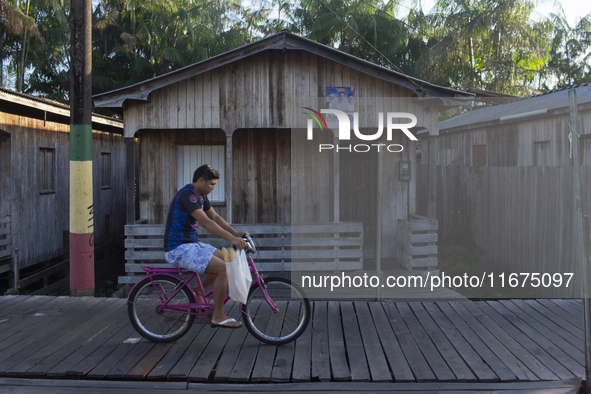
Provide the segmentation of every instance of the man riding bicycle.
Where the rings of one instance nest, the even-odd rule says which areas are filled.
[[[165,257],[167,262],[177,267],[194,271],[200,274],[205,273],[202,283],[204,289],[213,284],[214,311],[211,321],[213,327],[238,328],[243,324],[227,316],[222,308],[228,282],[225,263],[221,251],[210,245],[197,241],[198,227],[200,223],[209,233],[226,240],[233,244],[238,249],[246,248],[246,242],[241,238],[249,232],[238,232],[216,213],[207,197],[213,190],[221,175],[212,165],[204,164],[194,172],[193,182],[186,185],[177,192],[173,198],[169,208],[164,239]],[[199,302],[204,302],[202,294],[198,293]]]

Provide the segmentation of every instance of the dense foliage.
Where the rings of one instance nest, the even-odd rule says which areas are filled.
[[[535,3],[531,0],[440,0],[428,15],[416,6],[403,21],[394,17],[400,6],[397,1],[363,0],[257,0],[247,7],[239,0],[102,0],[93,2],[93,94],[115,89],[154,77],[205,59],[285,29],[383,66],[441,85],[460,89],[473,88],[522,95],[591,80],[591,16],[584,18],[574,27],[569,26],[561,9],[547,19],[539,21],[532,20]],[[69,0],[0,0],[0,86],[67,102],[69,86]]]

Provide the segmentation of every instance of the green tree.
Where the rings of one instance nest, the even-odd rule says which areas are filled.
[[[564,87],[575,84],[591,81],[591,15],[584,16],[573,28],[569,25],[563,11],[559,14],[552,14],[553,26],[553,36],[552,47],[550,53],[551,57],[544,74],[547,89],[549,84],[556,81],[556,87]]]
[[[538,81],[539,73],[550,59],[551,39],[551,24],[545,21],[537,22],[530,20],[535,5],[533,1],[524,0],[438,0],[434,11],[427,16],[427,25],[426,34],[427,50],[421,54],[418,71],[422,78],[441,85],[462,89],[470,87],[513,94],[529,94]]]
[[[294,21],[291,25],[293,31],[323,44],[336,47],[342,51],[387,67],[393,67],[391,61],[404,48],[408,38],[404,25],[394,17],[396,3],[392,1],[386,2],[375,0],[302,0],[293,11]]]

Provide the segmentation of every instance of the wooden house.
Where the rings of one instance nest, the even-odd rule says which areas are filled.
[[[423,151],[430,149],[429,145],[436,143],[435,156],[423,157],[419,170],[424,176],[419,176],[418,193],[428,190],[428,165],[434,166],[439,181],[437,193],[437,215],[441,237],[449,234],[453,212],[457,210],[457,196],[462,193],[465,207],[469,208],[469,224],[475,244],[483,250],[489,263],[501,270],[520,272],[554,272],[561,267],[577,271],[575,240],[572,154],[570,138],[571,108],[569,102],[569,89],[556,90],[540,95],[504,101],[493,106],[482,106],[439,123],[439,136],[421,135]],[[591,191],[591,83],[574,87],[577,95],[577,125],[579,138],[579,158],[584,215],[591,215],[589,198]],[[418,213],[428,212],[428,201],[419,197]]]
[[[133,165],[137,160],[132,140],[139,137],[139,219],[148,225],[164,224],[170,201],[179,187],[191,182],[192,173],[200,164],[209,163],[221,171],[222,179],[210,197],[217,212],[234,224],[274,224],[360,222],[364,224],[364,260],[376,259],[376,215],[382,216],[381,257],[394,263],[395,253],[394,239],[398,219],[407,220],[415,211],[415,175],[400,181],[400,160],[407,160],[412,168],[414,157],[384,151],[379,161],[377,152],[363,153],[334,150],[318,153],[319,142],[338,143],[333,133],[314,128],[314,142],[306,139],[307,115],[302,114],[303,108],[321,109],[327,99],[327,87],[346,87],[354,89],[360,127],[367,131],[378,126],[376,110],[416,114],[417,124],[412,130],[428,129],[431,134],[437,135],[437,106],[452,105],[471,94],[431,85],[285,31],[159,77],[117,90],[94,96],[94,105],[123,113],[127,153],[127,224],[135,224]],[[414,152],[414,142],[398,130],[393,133],[393,141]],[[381,205],[377,207],[376,192],[379,183],[382,194]],[[377,179],[379,162],[381,178]]]
[[[69,173],[70,153],[69,148],[70,110],[68,106],[49,100],[0,89],[0,260],[0,273],[11,270],[10,260],[18,259],[18,266],[22,269],[63,256],[69,237]],[[93,184],[95,245],[100,245],[123,233],[125,200],[123,123],[118,120],[94,114],[92,118],[93,136]]]

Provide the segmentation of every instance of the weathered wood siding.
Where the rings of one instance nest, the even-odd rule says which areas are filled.
[[[220,130],[144,130],[139,133],[140,141],[140,170],[139,191],[140,219],[147,219],[147,223],[154,224],[165,224],[170,203],[178,189],[177,153],[178,145],[192,145],[215,144],[225,145],[226,141],[224,133]],[[225,205],[214,205],[214,209],[225,218]],[[192,174],[190,179],[186,179],[184,184],[192,183]]]
[[[255,130],[246,129],[236,131],[233,136],[233,178],[232,182],[233,192],[233,198],[232,223],[290,223],[291,165],[290,130],[282,129],[261,129]]]
[[[535,165],[556,166],[570,166],[570,143],[568,139],[570,115],[565,113],[555,116],[529,120],[520,122],[488,126],[457,132],[442,132],[439,137],[439,152],[437,158],[437,165],[457,165],[468,166],[474,164],[473,149],[475,145],[486,145],[486,166],[531,166]],[[580,155],[581,165],[591,165],[591,111],[581,111],[578,118],[579,134],[586,137],[580,140]],[[549,151],[544,155],[543,160],[536,160],[536,152],[541,142],[547,142]]]
[[[576,261],[573,185],[572,167],[556,166],[484,167],[478,176],[467,167],[450,167],[438,166],[438,195],[437,216],[441,238],[448,234],[454,205],[454,178],[465,188],[467,198],[464,208],[469,204],[472,212],[471,221],[471,235],[476,244],[483,249],[490,266],[495,272],[554,273],[575,272],[574,279],[578,278],[582,268]],[[581,189],[584,215],[591,215],[591,205],[588,198],[591,193],[591,166],[582,166],[581,171]]]
[[[6,191],[2,191],[2,215],[11,214],[12,250],[19,248],[19,263],[22,268],[63,255],[64,231],[69,230],[69,125],[60,123],[41,120],[12,114],[0,111],[0,130],[3,135],[9,134],[9,144],[5,141],[2,145],[2,162],[10,158],[10,173],[2,173],[2,186],[10,183],[9,202],[4,198]],[[124,169],[124,136],[93,130],[93,183],[95,238],[95,243],[99,244],[115,236],[123,234],[125,198]],[[39,190],[39,168],[40,148],[55,148],[55,192],[42,194]],[[100,160],[101,152],[111,152],[111,188],[105,189],[101,188],[101,171]],[[105,230],[105,225],[108,220],[110,231]]]
[[[277,128],[300,128],[306,126],[301,113],[301,104],[313,105],[302,98],[325,98],[327,87],[342,86],[356,87],[356,105],[360,114],[360,123],[369,126],[377,125],[375,97],[402,98],[393,102],[394,108],[415,114],[418,119],[418,125],[433,130],[437,130],[437,112],[431,103],[414,102],[410,99],[416,96],[412,91],[304,51],[280,51],[272,50],[243,59],[151,92],[149,101],[129,101],[124,109],[126,137],[132,137],[136,131],[143,129],[222,129],[230,136],[236,129]]]
[[[573,173],[568,135],[570,118],[567,108],[551,117],[525,120],[513,123],[479,127],[474,124],[471,129],[448,133],[444,131],[438,136],[439,150],[436,156],[437,190],[437,216],[441,240],[451,231],[451,218],[458,203],[453,197],[463,188],[466,200],[460,204],[464,209],[470,208],[471,235],[476,245],[483,249],[488,262],[495,271],[532,273],[574,272],[577,279],[581,269],[580,264],[575,264],[576,257],[574,220]],[[578,121],[580,152],[583,215],[591,215],[590,195],[591,187],[591,110],[580,110]],[[427,138],[422,145],[423,155],[417,192],[418,214],[426,214],[427,204],[424,194],[427,190],[428,172],[428,145],[435,138]],[[486,164],[480,168],[473,167],[473,145],[486,145]],[[542,146],[546,151],[541,155],[537,150]]]

